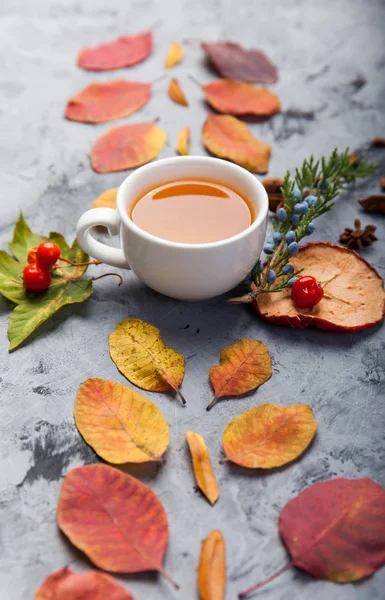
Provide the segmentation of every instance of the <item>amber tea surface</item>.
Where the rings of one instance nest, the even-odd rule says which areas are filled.
[[[219,182],[187,179],[180,179],[167,182],[149,190],[138,198],[131,209],[130,217],[135,224],[145,231],[159,237],[170,241],[193,244],[215,242],[232,237],[249,227],[255,218],[254,210],[249,200],[235,190]]]

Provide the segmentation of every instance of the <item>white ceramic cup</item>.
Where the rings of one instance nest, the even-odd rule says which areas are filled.
[[[130,269],[148,286],[161,293],[176,299],[193,301],[208,299],[227,292],[241,282],[257,261],[263,246],[266,232],[268,208],[268,197],[263,185],[250,173],[243,168],[226,161],[209,157],[185,156],[160,160],[146,165],[136,170],[123,181],[117,193],[117,209],[101,208],[91,209],[82,215],[77,224],[77,238],[82,249],[96,259],[113,266]],[[132,205],[142,193],[167,181],[188,178],[217,181],[234,188],[249,199],[255,210],[256,218],[249,227],[235,236],[216,242],[190,244],[165,240],[144,231],[133,222],[129,216]],[[119,235],[121,248],[116,249],[96,240],[91,231],[98,226],[105,226],[112,235]]]

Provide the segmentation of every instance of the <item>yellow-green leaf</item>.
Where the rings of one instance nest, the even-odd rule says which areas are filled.
[[[43,236],[33,233],[24,218],[22,212],[20,212],[19,217],[14,229],[12,241],[8,245],[11,252],[23,265],[27,264],[27,256],[30,249],[48,240],[47,236]]]

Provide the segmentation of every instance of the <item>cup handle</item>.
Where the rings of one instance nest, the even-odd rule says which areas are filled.
[[[109,208],[95,208],[84,213],[80,218],[77,225],[77,232],[76,232],[78,243],[85,252],[100,261],[115,267],[129,269],[130,267],[126,259],[122,248],[114,248],[96,240],[92,234],[93,227],[101,226],[106,227],[111,235],[119,235],[120,229],[120,220],[117,211]]]

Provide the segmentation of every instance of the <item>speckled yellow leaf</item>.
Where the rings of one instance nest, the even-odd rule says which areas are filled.
[[[105,208],[103,207],[109,208],[116,209],[116,200],[117,194],[119,187],[107,189],[92,203],[91,208]]]
[[[226,578],[226,555],[225,542],[222,533],[218,530],[213,530],[202,543],[198,573],[198,587],[201,600],[223,600],[225,596]]]
[[[142,389],[158,392],[175,391],[184,405],[185,401],[179,388],[184,376],[185,366],[184,356],[163,344],[159,329],[139,319],[128,319],[120,322],[114,332],[110,335],[109,344],[111,357],[118,368],[127,379]]]
[[[188,106],[189,103],[184,94],[178,80],[173,78],[170,82],[168,89],[168,93],[170,98],[175,102],[183,106]]]
[[[172,67],[179,63],[182,59],[184,55],[184,50],[182,46],[177,42],[173,41],[170,46],[166,57],[165,64],[165,68],[167,69]]]
[[[220,365],[211,367],[210,370],[210,380],[215,392],[215,396],[211,403],[207,406],[207,410],[211,409],[220,397],[229,396],[236,396],[251,391],[264,383],[271,377],[272,373],[271,358],[265,345],[260,341],[244,338],[221,351],[220,358]]]
[[[183,127],[180,131],[178,135],[177,143],[176,147],[177,151],[180,155],[187,155],[189,154],[188,149],[188,145],[190,134],[190,128],[188,127]]]
[[[219,496],[219,489],[214,475],[208,450],[202,437],[202,436],[197,433],[187,431],[186,436],[187,442],[191,453],[195,477],[198,486],[211,504],[214,504],[217,500]]]
[[[76,425],[84,439],[95,451],[102,458],[110,463],[121,464],[129,462],[140,463],[159,460],[169,445],[169,429],[166,421],[157,407],[150,401],[134,390],[125,386],[106,379],[96,378],[91,378],[82,383],[76,397],[74,413]]]
[[[283,407],[272,404],[264,404],[246,411],[229,422],[223,433],[223,447],[226,455],[226,459],[247,468],[261,468],[268,469],[281,466],[297,458],[305,450],[312,440],[317,430],[317,425],[311,408],[304,404],[297,404],[287,407]]]

